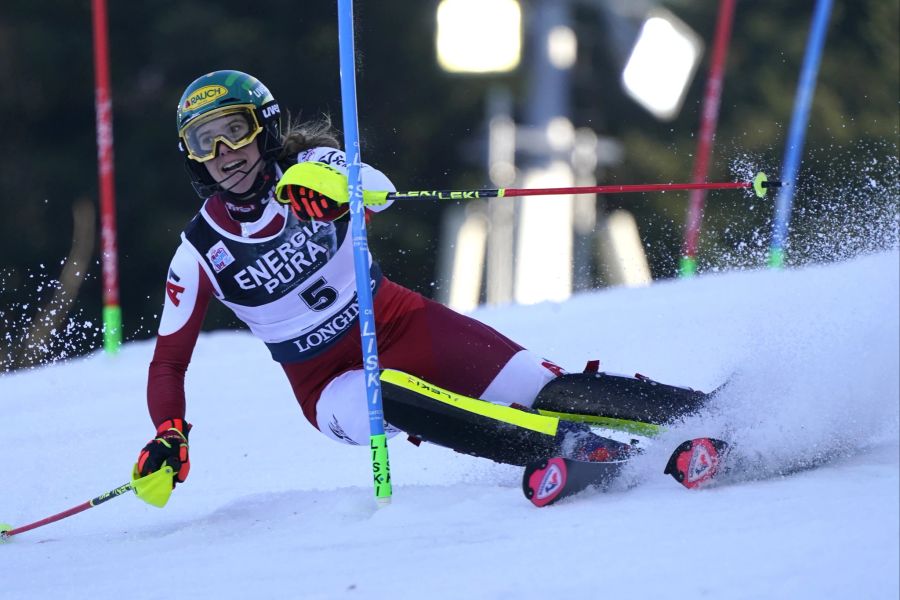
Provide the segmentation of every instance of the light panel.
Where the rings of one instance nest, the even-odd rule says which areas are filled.
[[[494,73],[511,71],[519,65],[521,51],[521,10],[517,0],[442,0],[437,9],[437,29],[436,42],[438,62],[445,71],[458,73]]]
[[[627,93],[660,120],[673,120],[680,110],[686,91],[696,69],[702,50],[702,43],[697,35],[685,24],[667,11],[657,10],[651,14],[642,27],[622,75],[622,81]]]

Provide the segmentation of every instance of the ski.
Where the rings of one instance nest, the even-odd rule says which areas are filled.
[[[622,460],[599,462],[591,462],[561,457],[555,457],[533,463],[525,468],[523,479],[523,493],[535,506],[543,507],[592,487],[603,491],[617,478],[627,461]]]
[[[697,489],[707,485],[728,470],[727,459],[730,448],[726,442],[717,439],[704,437],[686,441],[680,444],[671,455],[663,472],[672,476],[677,482],[690,489]]]
[[[553,457],[530,464],[525,468],[522,485],[524,494],[535,506],[544,507],[590,488],[605,492],[619,476],[628,459],[599,462],[591,462],[562,457]],[[688,489],[697,489],[709,484],[720,474],[725,471],[729,446],[726,442],[712,438],[697,438],[682,443],[674,450],[663,471]]]

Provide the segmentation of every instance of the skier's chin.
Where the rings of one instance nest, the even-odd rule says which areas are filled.
[[[256,177],[255,169],[251,171],[236,170],[228,174],[218,182],[221,188],[233,194],[241,194],[245,193],[251,188]]]

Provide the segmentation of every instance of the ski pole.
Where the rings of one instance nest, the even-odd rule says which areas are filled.
[[[171,493],[174,474],[173,468],[167,465],[161,469],[144,477],[138,478],[135,470],[131,481],[74,507],[32,523],[15,528],[5,523],[0,523],[0,542],[6,542],[11,537],[69,517],[99,505],[124,494],[129,491],[134,491],[137,496],[146,502],[154,506],[161,507],[165,505]]]
[[[556,195],[603,194],[691,190],[752,189],[758,198],[764,198],[770,188],[781,188],[782,182],[769,180],[765,173],[760,172],[750,181],[720,182],[667,183],[562,187],[558,188],[500,188],[492,189],[385,191],[363,190],[363,205],[380,205],[393,200],[422,199],[449,200]],[[297,187],[311,189],[339,203],[347,203],[350,199],[345,190],[339,190],[331,168],[317,163],[302,163],[307,167],[302,175],[298,173],[291,181],[290,171],[276,186],[276,200],[283,204],[298,204],[293,189]]]
[[[106,492],[90,500],[79,505],[54,515],[26,525],[15,528],[5,524],[0,524],[0,541],[6,541],[12,536],[55,522],[84,511],[112,499],[120,496],[125,493],[134,489],[132,483],[130,482]]]
[[[364,191],[365,204],[379,204],[392,200],[419,199],[455,200],[487,198],[585,194],[606,194],[690,190],[752,189],[758,197],[764,198],[769,188],[780,187],[781,183],[777,181],[769,181],[765,173],[760,172],[749,182],[668,183],[619,185],[584,186],[553,188],[505,188],[470,190],[421,190],[396,192]]]

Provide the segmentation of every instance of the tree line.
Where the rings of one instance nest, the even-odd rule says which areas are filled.
[[[295,119],[328,114],[341,123],[336,3],[307,4],[278,0],[262,3],[198,1],[109,3],[109,15],[121,301],[126,341],[155,335],[168,263],[183,227],[199,207],[176,148],[175,106],[185,86],[202,73],[226,67],[246,71],[260,78]],[[90,1],[60,0],[50,12],[28,0],[7,0],[0,9],[0,128],[2,209],[7,217],[0,221],[0,363],[5,370],[86,352],[100,345],[101,286],[96,216],[97,183]],[[836,1],[813,105],[790,245],[794,261],[833,259],[880,244],[896,229],[900,3],[895,0]],[[516,115],[521,114],[528,73],[523,69],[496,78],[452,76],[439,70],[434,52],[435,2],[356,2],[359,104],[363,156],[405,189],[486,187],[489,183],[478,149],[484,137],[484,104],[489,88],[499,81],[513,90]],[[778,172],[814,2],[738,2],[710,178],[729,181],[759,169]],[[620,58],[608,47],[614,24],[587,7],[577,7],[574,20],[579,53],[573,76],[572,121],[623,143],[624,161],[597,174],[601,184],[688,180],[692,168],[708,51],[676,120],[661,124],[624,95],[619,82]],[[414,203],[393,210],[370,226],[370,244],[390,277],[429,296],[433,293],[442,204]],[[701,269],[761,265],[771,219],[771,205],[726,193],[709,195],[701,244]],[[656,279],[676,276],[687,196],[668,194],[603,198],[602,210],[625,207],[635,213]],[[710,43],[716,19],[716,3],[673,1],[665,4]],[[213,308],[204,327],[211,329],[238,325],[223,309]]]

